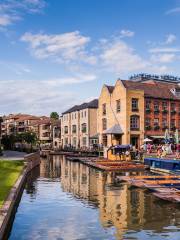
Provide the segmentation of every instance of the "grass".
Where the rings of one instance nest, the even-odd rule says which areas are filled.
[[[24,165],[23,161],[14,161],[0,160],[0,208],[1,208],[3,203],[6,199],[11,189],[15,183],[19,176],[22,171]]]

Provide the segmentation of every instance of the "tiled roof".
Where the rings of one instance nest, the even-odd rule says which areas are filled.
[[[179,99],[178,97],[174,95],[171,91],[171,89],[175,88],[179,88],[179,86],[178,84],[168,83],[155,82],[151,83],[145,82],[147,83],[138,82],[127,80],[121,80],[125,88],[132,90],[143,90],[146,97],[160,98],[165,99],[175,99],[173,100]]]
[[[84,103],[80,105],[76,105],[66,111],[61,114],[63,114],[72,113],[70,112],[78,111],[88,108],[96,108],[94,109],[98,108],[98,99],[95,99],[87,103]]]
[[[39,120],[40,118],[36,116],[32,116],[31,115],[27,116],[21,116],[17,119],[17,123],[18,122],[26,120]]]

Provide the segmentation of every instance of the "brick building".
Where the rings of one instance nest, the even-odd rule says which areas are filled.
[[[151,137],[154,139],[164,138],[164,133],[167,128],[172,136],[176,129],[180,130],[180,86],[178,81],[170,80],[166,81],[162,79],[156,79],[148,78],[144,79],[140,78],[141,79],[121,80],[117,80],[115,86],[110,86],[104,85],[99,98],[98,121],[98,131],[100,134],[100,142],[108,146],[115,144],[130,144],[138,146],[143,143],[143,139],[146,137]]]

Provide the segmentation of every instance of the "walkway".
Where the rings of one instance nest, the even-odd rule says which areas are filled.
[[[3,156],[0,156],[0,160],[24,160],[24,156],[28,154],[24,152],[13,151],[9,151],[9,150],[7,151],[3,151]]]

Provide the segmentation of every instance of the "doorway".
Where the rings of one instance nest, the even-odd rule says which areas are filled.
[[[139,136],[137,135],[132,135],[130,138],[130,143],[131,145],[137,147],[135,148],[139,148]]]

